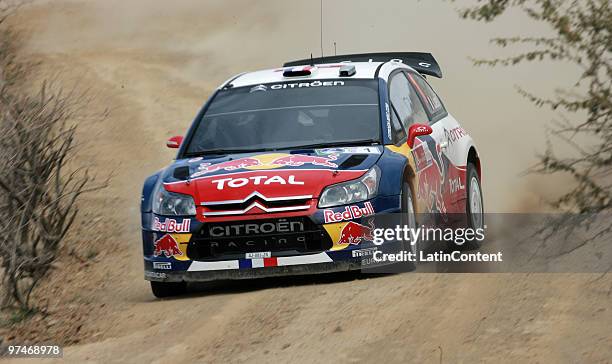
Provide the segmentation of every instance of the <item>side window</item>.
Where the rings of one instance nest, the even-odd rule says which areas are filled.
[[[429,84],[420,76],[410,73],[409,72],[408,76],[423,100],[424,100],[427,110],[434,119],[439,116],[447,113],[441,101],[437,95],[433,90]]]
[[[392,108],[404,129],[404,134],[409,127],[410,126],[415,123],[427,123],[429,119],[421,102],[415,91],[411,86],[406,76],[402,71],[391,78],[389,90]]]
[[[393,139],[394,143],[396,143],[404,140],[407,136],[407,131],[404,127],[400,122],[394,107],[393,106],[391,112],[390,110],[391,116],[391,122],[393,135]]]

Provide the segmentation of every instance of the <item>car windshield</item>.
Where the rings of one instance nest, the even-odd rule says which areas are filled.
[[[381,138],[379,109],[378,104],[378,83],[374,80],[321,80],[267,84],[229,89],[219,91],[198,124],[186,149],[186,155],[217,153],[225,151],[254,151],[309,147],[322,147],[343,144],[377,144]]]

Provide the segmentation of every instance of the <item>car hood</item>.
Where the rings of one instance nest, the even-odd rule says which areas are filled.
[[[299,207],[304,210],[312,208],[313,200],[317,198],[326,186],[358,178],[376,163],[383,152],[383,146],[364,146],[292,151],[287,152],[235,154],[218,157],[202,157],[178,160],[167,169],[163,181],[167,191],[192,195],[199,210],[198,216],[204,215],[209,217],[291,211],[292,207]]]

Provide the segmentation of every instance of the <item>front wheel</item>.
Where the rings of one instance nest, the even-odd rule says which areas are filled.
[[[152,292],[154,296],[158,298],[162,298],[176,296],[184,294],[186,291],[187,286],[186,282],[166,282],[150,281],[151,287]]]
[[[414,207],[414,202],[412,190],[409,183],[405,181],[402,187],[402,197],[401,201],[402,205],[401,224],[409,228],[414,231],[417,227],[416,215]],[[414,242],[411,241],[407,242],[403,242],[403,249],[410,252],[417,260],[421,246],[421,242],[418,240]],[[416,260],[408,267],[408,270],[414,270],[416,267]]]
[[[466,189],[467,193],[466,214],[468,227],[475,230],[480,229],[484,229],[484,209],[482,193],[480,181],[475,165],[471,163],[468,163],[466,176],[467,182]],[[478,249],[481,245],[481,241],[475,239],[465,243],[462,247],[466,249]]]

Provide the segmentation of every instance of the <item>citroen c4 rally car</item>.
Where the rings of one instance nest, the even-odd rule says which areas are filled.
[[[440,67],[430,53],[378,53],[337,56],[289,62],[281,68],[240,74],[222,84],[199,112],[185,137],[171,137],[166,146],[179,149],[176,159],[170,166],[145,179],[141,204],[145,279],[150,280],[154,296],[161,297],[179,294],[185,290],[186,282],[332,272],[361,268],[362,259],[385,245],[373,245],[374,216],[397,213],[414,225],[414,213],[424,212],[442,215],[457,213],[467,216],[467,224],[474,227],[483,226],[479,155],[472,139],[451,115],[424,76],[442,77]]]

